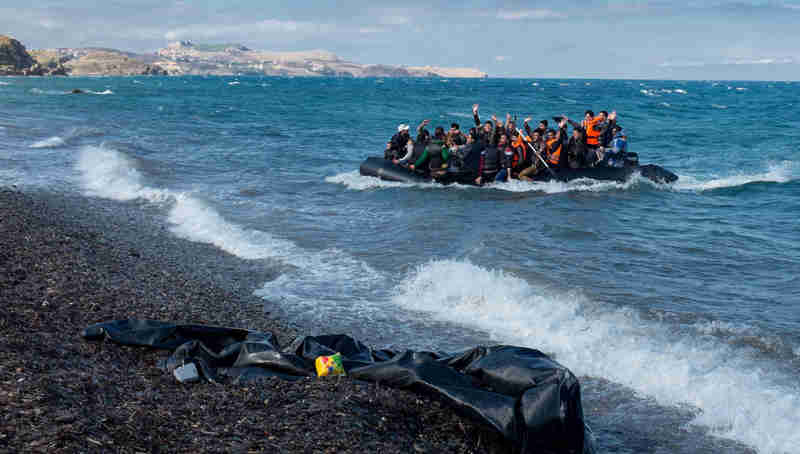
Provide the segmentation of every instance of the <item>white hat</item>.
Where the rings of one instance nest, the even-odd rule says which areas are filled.
[[[405,124],[400,124],[398,127],[398,132],[406,131],[410,129],[409,125]]]

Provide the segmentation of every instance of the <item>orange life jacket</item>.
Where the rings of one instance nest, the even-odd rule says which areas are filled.
[[[601,121],[601,117],[597,116],[590,120],[585,122],[586,144],[592,146],[599,146],[600,131],[595,130],[594,126]]]
[[[551,165],[558,165],[559,163],[560,154],[562,150],[562,146],[560,143],[556,150],[552,150],[553,144],[560,140],[557,138],[547,140],[546,145],[548,151],[549,149],[549,155],[548,159]]]
[[[512,168],[517,168],[521,161],[525,161],[527,157],[528,148],[525,142],[529,142],[530,138],[526,136],[518,135],[512,143],[512,147],[515,151],[512,161]]]
[[[520,147],[522,148],[526,148],[524,141],[525,142],[529,142],[531,141],[530,137],[527,136],[517,135],[512,142],[512,147],[516,148]]]

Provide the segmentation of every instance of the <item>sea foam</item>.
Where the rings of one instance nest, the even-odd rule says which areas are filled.
[[[692,423],[708,428],[713,434],[745,443],[764,453],[795,452],[800,444],[800,434],[795,427],[800,411],[800,388],[779,383],[795,383],[744,357],[729,345],[711,336],[682,337],[673,334],[671,327],[660,322],[642,319],[631,309],[621,309],[587,300],[579,290],[565,293],[553,292],[502,271],[486,269],[466,261],[442,260],[420,265],[395,291],[393,302],[402,308],[429,313],[435,319],[489,331],[497,342],[525,345],[551,353],[562,363],[579,375],[602,377],[629,387],[644,395],[653,397],[662,405],[694,407],[698,411]]]
[[[291,241],[257,229],[250,229],[225,219],[209,202],[194,194],[147,186],[145,177],[137,167],[135,161],[119,151],[103,146],[88,146],[81,149],[76,166],[84,189],[88,195],[122,201],[140,200],[161,206],[166,209],[171,232],[177,236],[196,242],[211,244],[226,252],[246,260],[270,260],[284,269],[285,274],[263,286],[257,293],[273,301],[292,304],[298,307],[309,305],[310,312],[315,304],[323,298],[341,305],[351,300],[354,294],[363,293],[372,287],[375,282],[384,282],[384,277],[365,263],[335,248],[313,251],[303,249]]]
[[[65,145],[65,140],[57,136],[52,137],[35,142],[28,147],[33,148],[54,148],[59,147]]]
[[[788,161],[771,164],[765,172],[757,173],[742,173],[706,180],[701,180],[695,177],[680,175],[679,178],[671,187],[676,190],[693,191],[706,191],[741,186],[753,183],[787,183],[796,179],[795,169],[796,165]]]

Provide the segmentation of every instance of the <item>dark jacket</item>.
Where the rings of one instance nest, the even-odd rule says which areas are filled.
[[[483,129],[483,126],[477,113],[473,115],[473,117],[476,127],[479,140],[484,140],[487,145],[495,145],[501,133],[495,125],[492,126],[492,130],[487,134]]]
[[[385,159],[400,159],[405,155],[406,151],[406,146],[408,142],[409,138],[408,134],[404,133],[398,132],[390,138],[389,147],[385,151]]]
[[[479,167],[478,171],[479,175],[490,174],[494,174],[500,170],[501,160],[501,152],[495,147],[490,145],[482,150],[480,157]]]
[[[565,141],[566,145],[565,149],[567,152],[568,163],[570,168],[576,168],[588,166],[587,156],[589,149],[586,143],[586,132],[580,124],[571,120],[568,120],[573,127],[573,128],[582,132],[582,138],[578,140],[571,136]],[[566,134],[566,129],[562,130],[562,134]]]

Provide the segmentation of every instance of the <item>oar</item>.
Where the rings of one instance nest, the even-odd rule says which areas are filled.
[[[517,127],[517,131],[520,136],[521,140],[529,146],[533,152],[541,161],[545,166],[553,178],[557,180],[557,176],[547,163],[531,144],[525,140],[524,141],[524,136],[522,131]]]

